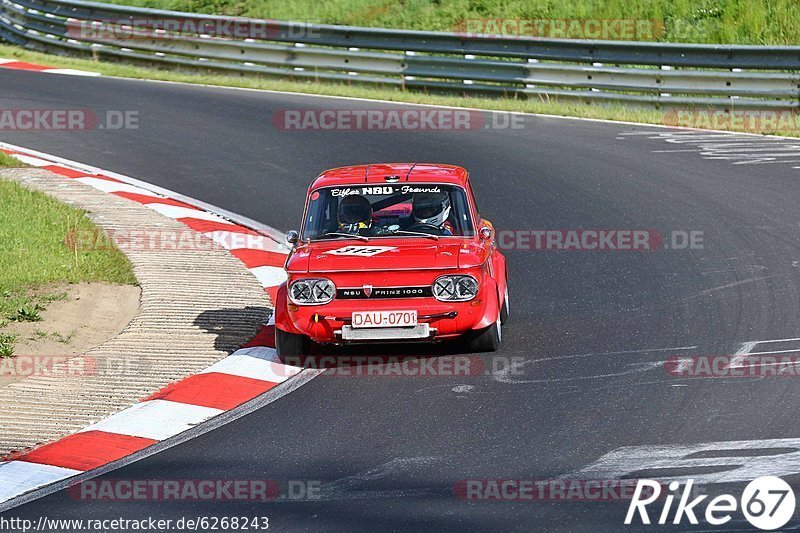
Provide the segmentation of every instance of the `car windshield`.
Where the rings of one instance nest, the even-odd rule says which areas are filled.
[[[406,184],[366,185],[362,184],[317,189],[311,193],[302,236],[303,240],[316,240],[346,238],[366,238],[396,236],[426,238],[457,237],[472,236],[474,231],[464,189],[458,186],[435,184]]]

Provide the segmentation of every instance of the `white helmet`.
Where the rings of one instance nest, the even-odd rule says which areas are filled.
[[[417,223],[429,224],[441,228],[449,216],[451,209],[449,195],[443,191],[439,193],[414,193],[412,198],[413,214]]]

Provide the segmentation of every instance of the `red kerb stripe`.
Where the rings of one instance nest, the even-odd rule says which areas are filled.
[[[66,468],[83,471],[93,469],[127,456],[158,442],[151,439],[92,430],[85,432],[73,434],[53,443],[42,446],[17,458],[17,460]]]
[[[154,400],[159,399],[225,410],[229,410],[250,400],[274,387],[276,383],[227,374],[211,372],[192,376],[167,387],[147,398],[146,400]]]

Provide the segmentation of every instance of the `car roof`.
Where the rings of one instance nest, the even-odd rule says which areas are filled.
[[[469,174],[464,168],[452,165],[425,163],[380,163],[374,164],[341,167],[323,171],[312,183],[309,189],[315,189],[320,187],[349,185],[365,183],[377,184],[392,183],[438,183],[465,186]],[[388,181],[387,177],[398,177],[398,181]]]

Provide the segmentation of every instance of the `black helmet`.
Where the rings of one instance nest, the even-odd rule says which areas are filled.
[[[338,217],[340,224],[347,225],[365,223],[371,220],[372,216],[372,208],[370,202],[366,197],[359,195],[348,195],[341,200],[338,210]]]

